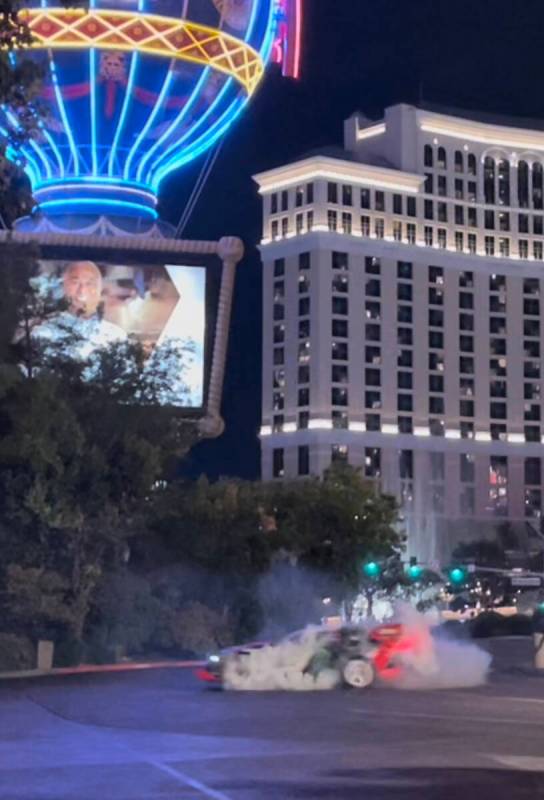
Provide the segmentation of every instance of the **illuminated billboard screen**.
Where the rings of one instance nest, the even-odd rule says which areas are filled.
[[[82,259],[76,260],[40,260],[37,274],[31,280],[34,290],[42,300],[43,315],[34,322],[31,335],[44,351],[53,353],[62,349],[64,355],[90,365],[89,370],[104,351],[130,354],[132,344],[139,344],[144,361],[143,372],[161,378],[155,401],[159,404],[187,408],[201,408],[204,403],[204,362],[206,315],[206,271],[205,267],[172,263],[136,265]]]

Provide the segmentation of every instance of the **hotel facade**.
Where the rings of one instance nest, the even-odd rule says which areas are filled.
[[[401,503],[409,553],[426,563],[445,563],[457,543],[513,530],[528,550],[541,548],[543,424],[541,296],[544,290],[544,132],[503,122],[484,121],[399,105],[388,108],[382,121],[372,122],[357,114],[346,120],[343,149],[313,155],[255,176],[263,201],[263,281],[262,478],[277,479],[321,475],[333,462],[349,462]]]

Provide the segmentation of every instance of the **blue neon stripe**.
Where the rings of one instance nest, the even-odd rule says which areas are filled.
[[[143,171],[146,165],[157,150],[176,131],[183,121],[200,95],[202,87],[207,80],[211,69],[210,67],[206,67],[203,72],[187,102],[176,118],[150,149],[141,161],[137,174],[137,179],[142,180]],[[182,142],[187,137],[183,137],[179,140],[178,144]],[[151,167],[150,172],[154,168]]]
[[[28,138],[28,143],[42,162],[48,177],[52,177],[52,170],[48,159],[42,150],[32,138]],[[2,105],[2,109],[4,112],[8,121],[16,130],[20,128],[20,124],[15,114],[4,105]],[[33,161],[38,175],[41,172],[33,158],[27,151],[26,145],[23,145],[19,148],[26,158]]]
[[[140,143],[144,140],[163,104],[164,100],[173,78],[173,72],[174,64],[172,60],[170,65],[159,96],[147,121],[133,145],[128,155],[123,174],[124,178],[128,180],[130,173],[130,166],[137,153]]]
[[[156,211],[147,206],[133,202],[118,200],[111,200],[103,199],[95,201],[85,197],[79,198],[71,198],[60,200],[49,200],[39,204],[40,209],[55,207],[54,208],[77,205],[82,211],[82,213],[87,213],[89,207],[96,208],[97,214],[105,207],[113,207],[119,210],[126,209],[136,210],[141,213],[144,212],[155,219],[159,216]]]
[[[64,131],[67,137],[72,158],[75,176],[80,174],[80,167],[78,149],[76,146],[71,127],[65,108],[61,90],[59,84],[56,66],[53,55],[51,50],[48,50],[48,56],[53,85],[58,108],[63,125]],[[69,163],[66,168],[69,169]]]
[[[151,184],[153,189],[157,191],[162,180],[168,173],[182,166],[200,155],[215,143],[228,129],[241,112],[244,106],[247,102],[247,98],[239,97],[229,108],[227,112],[198,140],[188,149],[172,159],[156,171]],[[197,142],[201,142],[200,146]]]
[[[275,9],[275,2],[270,3],[269,17],[267,27],[267,32],[261,47],[260,53],[266,65],[270,57],[274,41],[275,34],[277,29]]]
[[[108,164],[108,175],[113,175],[115,158],[121,136],[125,126],[126,118],[132,99],[132,91],[139,59],[139,55],[137,51],[132,54],[127,85],[125,91],[125,96],[122,109],[119,118],[111,149]],[[145,0],[138,0],[138,11],[145,11]]]
[[[195,125],[191,127],[178,139],[165,150],[160,156],[150,171],[150,175],[160,169],[160,164],[172,154],[180,149],[180,147],[187,139],[195,134],[204,124],[210,115],[221,102],[225,94],[230,88],[234,80],[233,78],[229,78],[213,102]]]

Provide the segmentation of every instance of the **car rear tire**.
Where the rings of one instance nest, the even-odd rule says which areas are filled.
[[[369,687],[374,682],[375,674],[372,665],[367,661],[363,659],[352,659],[346,663],[343,669],[343,678],[345,683],[352,688],[359,689],[363,689]]]

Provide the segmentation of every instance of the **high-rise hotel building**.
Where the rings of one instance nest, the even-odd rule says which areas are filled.
[[[264,230],[261,250],[264,269],[262,420],[262,477],[268,479],[322,474],[331,462],[347,461],[401,501],[411,553],[426,561],[444,561],[458,541],[491,536],[505,524],[529,537],[539,538],[542,495],[544,440],[542,376],[544,273],[544,132],[512,121],[489,121],[399,105],[388,108],[382,121],[372,122],[356,114],[345,123],[345,149],[313,155],[256,176],[264,204]]]

